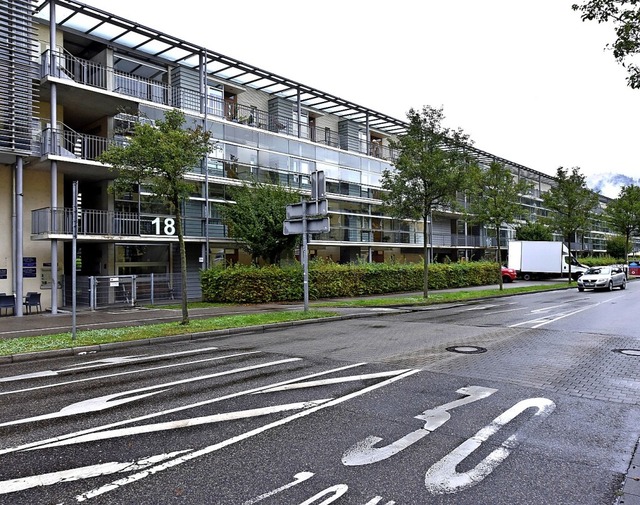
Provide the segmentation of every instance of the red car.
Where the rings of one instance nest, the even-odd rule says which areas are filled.
[[[501,268],[501,272],[502,278],[504,283],[509,283],[515,280],[517,276],[517,274],[516,270],[512,269],[502,266]]]

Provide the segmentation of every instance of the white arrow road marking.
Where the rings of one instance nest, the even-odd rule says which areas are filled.
[[[246,410],[230,412],[180,420],[118,429],[80,436],[75,438],[40,446],[29,450],[32,450],[83,443],[122,437],[170,430],[228,421],[255,417],[293,410],[299,410],[314,407],[330,401],[332,398],[309,401]]]
[[[388,372],[384,372],[360,375],[334,378],[315,381],[299,382],[282,386],[274,387],[261,391],[257,394],[269,393],[279,391],[284,391],[329,385],[330,384],[335,384],[379,378],[390,377],[409,371],[409,369],[405,369]]]
[[[357,466],[375,463],[393,456],[426,436],[449,420],[451,416],[448,411],[460,406],[474,402],[492,395],[497,389],[475,386],[459,388],[456,393],[466,396],[464,397],[426,411],[414,417],[425,422],[424,427],[414,431],[386,446],[377,448],[373,446],[383,439],[376,436],[369,436],[345,451],[342,458],[342,463],[347,466]]]
[[[555,410],[555,402],[545,398],[530,398],[519,402],[496,418],[488,425],[480,430],[472,437],[464,442],[446,456],[429,468],[425,475],[425,484],[428,491],[435,495],[455,493],[476,485],[492,472],[498,465],[504,461],[533,428],[537,424],[550,415]],[[493,435],[523,412],[531,407],[537,409],[532,418],[486,457],[471,470],[462,473],[456,472],[456,467]]]
[[[168,390],[173,386],[190,383],[233,374],[301,360],[301,358],[290,358],[282,360],[244,367],[206,375],[189,378],[167,383],[94,398],[72,404],[56,412],[33,417],[20,419],[0,424],[0,427],[27,423],[36,421],[45,420],[98,411],[139,400]],[[138,393],[156,390],[160,390],[155,392],[136,395]],[[117,400],[116,398],[126,395],[135,395]]]
[[[209,454],[236,443],[247,439],[269,430],[289,423],[293,421],[312,414],[323,409],[331,407],[380,388],[419,372],[420,370],[414,369],[373,385],[337,398],[318,406],[305,410],[258,428],[249,431],[221,442],[214,444],[146,469],[141,472],[126,477],[76,496],[76,501],[82,501],[111,491],[186,462]]]
[[[252,351],[248,352],[238,353],[191,361],[182,363],[176,363],[147,368],[115,373],[99,376],[62,382],[10,391],[0,392],[0,396],[26,392],[57,387],[64,385],[75,384],[127,375],[135,374],[164,369],[187,366],[200,363],[214,361],[220,361],[229,358],[261,353],[259,351]]]
[[[348,369],[362,366],[366,363],[358,363],[311,374],[303,377],[291,379],[274,384],[269,385],[229,394],[224,396],[157,412],[129,419],[87,429],[55,437],[45,440],[24,444],[20,446],[4,449],[0,449],[0,455],[22,451],[43,445],[84,435],[139,422],[187,410],[254,393],[269,388],[301,380],[305,380],[342,371]]]
[[[47,370],[25,374],[0,378],[0,382],[8,382],[35,378],[56,376],[68,373],[76,373],[80,371],[86,371],[109,366],[127,364],[132,364],[141,362],[161,360],[168,358],[201,353],[219,349],[216,347],[210,347],[198,349],[190,350],[158,355],[142,355],[118,357],[107,358],[87,362],[75,365],[65,369],[57,370]]]
[[[73,469],[4,481],[0,483],[0,494],[7,494],[25,490],[36,487],[48,486],[64,482],[68,482],[117,473],[135,471],[143,469],[168,459],[170,459],[190,451],[190,449],[163,454],[141,459],[137,461],[121,462],[111,462],[77,468]]]

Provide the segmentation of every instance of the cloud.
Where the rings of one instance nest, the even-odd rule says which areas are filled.
[[[594,174],[587,177],[587,186],[593,191],[610,198],[618,198],[621,187],[627,185],[640,185],[640,179],[635,178],[622,174],[605,173],[603,174]]]

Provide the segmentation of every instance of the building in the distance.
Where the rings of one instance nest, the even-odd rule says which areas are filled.
[[[312,236],[310,254],[342,262],[359,259],[378,262],[392,259],[418,262],[423,250],[421,223],[390,218],[381,208],[380,177],[394,163],[388,140],[405,131],[406,122],[222,54],[73,0],[8,0],[0,13],[0,225],[6,234],[0,244],[0,292],[14,293],[20,301],[27,291],[42,292],[42,305],[55,311],[70,302],[72,269],[76,268],[78,301],[91,306],[171,294],[179,268],[175,231],[170,214],[143,187],[123,195],[110,192],[113,174],[95,158],[112,142],[122,140],[140,115],[153,123],[172,107],[183,110],[191,125],[201,124],[211,131],[216,142],[210,157],[188,174],[197,188],[183,209],[187,245],[189,297],[200,297],[199,271],[218,261],[242,261],[247,258],[228,236],[216,206],[227,199],[228,188],[249,179],[285,184],[307,193],[311,172],[324,171],[327,183],[331,232]],[[495,243],[482,227],[468,225],[458,214],[444,210],[434,214],[428,238],[436,259],[481,258]],[[531,194],[521,197],[525,213],[532,218],[544,214],[540,195],[554,183],[553,177],[475,148],[474,153],[483,165],[497,160],[534,184]],[[603,251],[606,230],[596,230],[581,239],[580,248]],[[73,265],[74,181],[78,181],[77,260]],[[514,231],[505,227],[503,234],[510,238]],[[137,276],[136,286],[128,276]]]

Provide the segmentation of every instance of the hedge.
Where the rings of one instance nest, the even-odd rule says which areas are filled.
[[[309,274],[309,298],[314,299],[361,296],[402,292],[423,291],[423,264],[371,263],[338,264],[324,261],[310,263]],[[237,265],[227,267],[217,266],[202,272],[201,279],[203,301],[226,303],[260,303],[290,301],[299,301],[303,299],[303,270],[300,264],[283,268],[273,266],[261,267]],[[494,284],[498,282],[499,265],[491,262],[462,262],[445,264],[435,263],[429,265],[429,289],[443,289]]]

